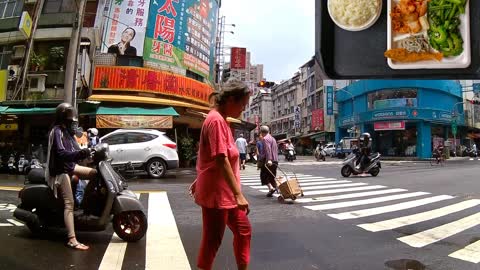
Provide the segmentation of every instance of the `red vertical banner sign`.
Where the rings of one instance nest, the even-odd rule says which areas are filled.
[[[312,113],[311,130],[324,130],[324,114],[323,107],[322,109],[314,110],[313,109]]]
[[[230,61],[231,65],[231,69],[246,69],[246,48],[231,47],[231,57]]]

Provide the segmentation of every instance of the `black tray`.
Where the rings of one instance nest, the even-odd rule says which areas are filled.
[[[396,70],[390,68],[384,55],[387,45],[387,0],[383,0],[382,12],[377,22],[371,27],[365,30],[357,32],[346,31],[336,26],[328,13],[327,0],[316,0],[316,58],[323,72],[322,77],[331,79],[398,78],[451,79],[480,79],[480,0],[469,0],[470,7],[471,63],[470,67],[462,69],[430,69]]]

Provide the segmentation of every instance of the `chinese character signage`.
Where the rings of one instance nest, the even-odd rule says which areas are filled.
[[[132,91],[143,92],[147,92],[177,97],[192,100],[206,104],[209,104],[208,98],[213,90],[209,85],[192,79],[167,72],[135,67],[103,66],[97,66],[95,69],[95,75],[93,83],[93,90],[100,90]]]
[[[333,115],[334,99],[334,95],[333,86],[328,86],[326,87],[327,91],[327,115]]]
[[[231,69],[246,69],[246,48],[231,47],[231,57],[230,61],[231,65]]]
[[[311,130],[315,130],[319,131],[324,130],[324,113],[323,109],[312,110],[312,119],[311,123],[312,125]]]
[[[150,0],[111,0],[109,3],[108,0],[104,10],[107,22],[105,25],[103,36],[102,52],[114,53],[118,55],[138,56],[142,56],[143,52],[147,19],[149,12]]]
[[[296,129],[299,129],[301,126],[301,110],[299,106],[295,106],[294,123]]]
[[[215,54],[215,45],[218,7],[217,0],[156,0],[151,2],[150,11],[144,49],[144,58],[146,66],[154,68],[168,69],[181,74],[185,75],[187,69],[199,74],[209,79],[213,78]]]
[[[96,127],[99,128],[147,128],[164,129],[168,129],[172,128],[173,124],[173,120],[172,116],[149,116],[127,115],[96,115]]]

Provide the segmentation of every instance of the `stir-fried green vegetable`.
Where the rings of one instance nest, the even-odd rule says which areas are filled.
[[[428,4],[428,16],[430,27],[428,33],[430,45],[435,49],[442,52],[446,56],[459,56],[463,51],[463,41],[459,29],[460,23],[459,15],[465,13],[465,8],[467,0],[430,0]]]

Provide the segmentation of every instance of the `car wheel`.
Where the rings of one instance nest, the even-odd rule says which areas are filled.
[[[157,158],[153,159],[152,159],[147,163],[146,170],[147,174],[148,172],[149,177],[153,178],[157,178],[157,179],[162,177],[166,174],[166,170],[167,170],[165,162],[161,159]]]

